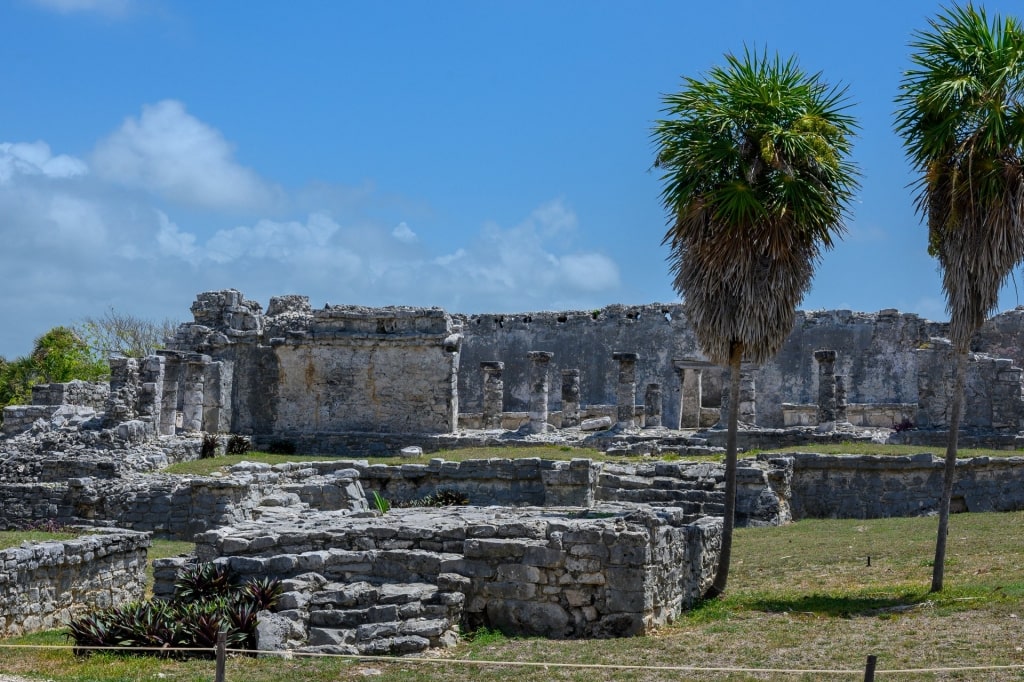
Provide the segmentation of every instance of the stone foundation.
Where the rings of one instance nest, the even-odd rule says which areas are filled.
[[[589,510],[565,508],[520,508],[515,510],[474,507],[394,509],[386,515],[274,514],[253,522],[207,532],[196,537],[198,558],[225,562],[245,577],[271,575],[290,581],[277,613],[291,622],[287,644],[293,648],[351,653],[413,645],[409,640],[394,642],[396,635],[431,632],[441,641],[459,625],[494,627],[515,634],[555,637],[599,637],[636,635],[668,622],[695,603],[710,585],[717,562],[721,529],[721,519],[691,517],[678,508],[606,503]],[[168,594],[174,561],[159,563],[157,593]],[[403,619],[402,603],[413,603],[407,614],[417,614],[434,605],[428,622]],[[387,642],[376,645],[364,636],[373,630]],[[410,584],[428,601],[407,597]]]
[[[150,546],[149,534],[120,530],[87,535],[73,540],[32,543],[0,551],[0,564],[5,568],[0,574],[0,637],[11,637],[62,626],[71,618],[94,609],[112,606],[143,598],[145,586],[146,548]]]
[[[924,515],[938,512],[938,492],[942,489],[943,459],[930,454],[901,457],[867,456],[835,456],[801,453],[782,458],[792,461],[791,504],[793,518],[875,518]],[[952,499],[953,511],[966,512],[1016,511],[1024,508],[1024,457],[991,458],[978,457],[958,461]]]

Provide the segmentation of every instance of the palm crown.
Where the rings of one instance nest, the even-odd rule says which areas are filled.
[[[726,66],[713,68],[704,80],[686,77],[682,91],[664,97],[666,119],[656,121],[653,136],[657,146],[655,166],[664,170],[662,200],[669,214],[669,227],[663,241],[671,246],[670,262],[676,288],[684,297],[684,308],[705,353],[713,361],[726,364],[732,343],[741,343],[748,359],[760,362],[775,354],[791,328],[793,311],[809,287],[821,249],[832,247],[834,237],[842,233],[845,210],[857,186],[855,168],[848,158],[855,122],[846,112],[845,89],[831,87],[800,69],[794,57],[786,60],[746,50],[742,58],[726,54]]]
[[[1024,255],[1024,180],[1022,162],[1024,134],[1024,31],[1014,18],[988,20],[984,9],[953,7],[930,21],[931,30],[915,33],[911,58],[913,67],[905,73],[897,100],[896,131],[903,137],[907,155],[920,176],[916,184],[916,209],[928,220],[929,252],[939,260],[951,318],[951,338],[958,349],[966,353],[972,333],[997,306],[999,288]]]

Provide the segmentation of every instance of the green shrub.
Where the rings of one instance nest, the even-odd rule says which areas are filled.
[[[258,613],[275,605],[282,591],[280,580],[270,578],[255,579],[241,584],[228,566],[204,563],[190,566],[180,573],[176,582],[174,596],[169,602],[155,601],[136,602],[98,610],[71,620],[68,635],[74,642],[76,656],[93,653],[87,647],[113,647],[125,649],[125,653],[143,653],[184,658],[191,656],[212,657],[212,652],[173,652],[170,648],[198,648],[211,649],[216,646],[218,633],[225,631],[228,648],[255,649]],[[142,651],[143,648],[155,648],[155,651]]]

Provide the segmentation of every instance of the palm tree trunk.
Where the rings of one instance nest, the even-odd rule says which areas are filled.
[[[933,566],[931,592],[939,592],[943,590],[944,568],[952,492],[955,476],[958,445],[958,435],[963,409],[964,391],[968,354],[968,349],[957,350],[957,358],[955,368],[954,385],[950,415],[945,460],[943,487],[939,510],[939,522]]]
[[[729,389],[730,393],[725,467],[725,494],[722,537],[720,556],[717,570],[713,584],[706,596],[713,599],[723,594],[726,589],[731,561],[731,554],[736,504],[737,486],[736,481],[737,459],[737,443],[740,373],[744,344],[734,341],[730,344],[729,366],[731,371]]]

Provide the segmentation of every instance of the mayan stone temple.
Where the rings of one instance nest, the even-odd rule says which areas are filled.
[[[196,542],[195,557],[156,561],[156,595],[167,597],[178,571],[191,560],[226,564],[242,575],[283,579],[286,592],[274,610],[260,615],[259,648],[355,654],[403,654],[452,645],[466,628],[484,625],[511,633],[561,638],[624,636],[648,632],[695,604],[711,584],[719,556],[724,473],[721,464],[687,461],[687,456],[722,452],[725,370],[705,361],[678,305],[612,306],[593,311],[458,315],[437,308],[314,306],[304,296],[275,296],[266,307],[229,290],[201,293],[166,348],[147,358],[112,358],[110,383],[35,386],[32,405],[5,407],[0,442],[0,502],[5,526],[53,520],[104,527],[95,547],[68,546],[41,557],[3,557],[20,572],[0,601],[15,604],[27,589],[48,595],[36,613],[9,610],[0,620],[5,636],[53,626],[85,607],[140,598],[149,533]],[[743,366],[739,404],[741,448],[761,448],[852,441],[943,444],[953,367],[946,325],[890,309],[871,314],[838,311],[797,313],[787,344],[769,364]],[[866,518],[933,513],[942,464],[932,455],[878,458],[800,454],[744,458],[739,466],[737,525],[768,526],[811,517]],[[1024,309],[997,315],[977,334],[969,369],[962,442],[1009,449],[1022,445]],[[962,460],[953,499],[956,511],[1024,509],[1024,458]],[[275,465],[241,463],[222,476],[176,476],[160,472],[169,464],[238,448],[321,455],[323,461]],[[557,445],[568,453],[564,460],[529,458],[410,463],[402,458],[464,447]],[[462,503],[436,509],[415,503],[441,491],[454,492]],[[604,461],[571,457],[574,447],[595,448],[611,456]],[[107,585],[57,597],[52,581],[67,585]],[[374,506],[374,494],[391,502],[390,512]],[[392,457],[393,463],[368,463],[367,457]]]

